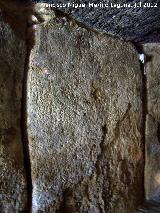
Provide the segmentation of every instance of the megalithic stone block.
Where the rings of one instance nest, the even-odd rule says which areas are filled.
[[[160,99],[159,95],[160,89],[160,78],[159,74],[160,68],[160,43],[155,44],[151,43],[149,44],[144,45],[144,51],[146,55],[146,62],[145,66],[146,78],[147,100],[146,113],[147,114],[146,121],[146,155],[145,178],[145,184],[146,198],[149,200],[154,199],[158,201],[159,201],[160,193],[160,114],[159,110],[160,106]]]
[[[143,123],[142,119],[143,115],[142,110],[142,77],[137,52],[131,44],[91,31],[77,25],[74,21],[68,20],[64,16],[52,20],[38,27],[38,31],[36,36],[37,42],[31,53],[28,80],[28,99],[27,103],[29,146],[31,162],[33,191],[32,198],[32,212],[68,212],[70,213],[81,212],[95,213],[102,212],[134,213],[136,208],[143,201],[144,143],[142,135]]]
[[[5,24],[0,18],[0,212],[7,213],[14,213],[23,212],[26,210],[27,200],[27,194],[26,177],[24,168],[23,153],[23,147],[21,137],[21,118],[22,86],[22,81],[24,72],[24,68],[26,53],[26,49],[25,42],[18,39],[14,34],[9,25]]]

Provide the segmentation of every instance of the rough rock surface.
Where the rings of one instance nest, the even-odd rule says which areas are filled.
[[[160,68],[160,44],[148,44],[144,46],[144,50],[146,54],[147,55],[148,55],[146,63],[146,67],[147,89],[147,107],[146,111],[147,115],[146,124],[146,157],[145,178],[146,198],[149,199],[155,199],[160,201],[160,114],[159,110],[160,106],[160,74],[159,76]]]
[[[94,0],[90,1],[86,0],[75,0],[77,1],[69,0],[31,0],[34,2],[45,2],[57,5],[57,9],[66,13],[70,15],[74,18],[87,26],[95,29],[102,32],[105,32],[111,35],[117,36],[126,40],[137,42],[151,42],[160,41],[160,28],[159,24],[160,16],[160,0],[154,1],[156,0],[150,0],[149,2],[145,0],[138,1],[136,0],[118,0],[120,1],[114,0],[110,1],[108,0],[104,1],[104,0],[100,1]],[[72,5],[68,7],[58,7],[64,3],[69,3]],[[100,3],[105,3],[109,5],[109,7],[104,7],[102,8]],[[99,3],[99,5],[93,7],[89,7],[89,4],[93,4],[95,5]],[[77,8],[75,7],[78,2],[79,7]],[[122,7],[127,3],[128,7]],[[83,3],[86,7],[80,7]],[[134,7],[136,3],[138,6]],[[118,8],[115,7],[116,3]],[[121,8],[118,7],[121,6]]]
[[[21,129],[20,125],[21,115],[21,102],[22,84],[22,80],[24,68],[24,62],[26,53],[26,49],[25,44],[14,36],[13,32],[7,24],[5,24],[0,18],[0,213],[10,213],[21,212],[24,208],[26,204],[27,195],[26,194],[26,183],[24,167],[23,162],[23,151],[21,137]]]
[[[98,213],[102,212],[113,213],[134,213],[139,203],[143,202],[143,170],[144,170],[142,130],[142,78],[137,54],[134,48],[130,44],[90,31],[78,26],[75,22],[66,20],[63,16],[54,20],[52,18],[49,23],[43,25],[38,29],[37,38],[37,43],[31,54],[28,81],[28,127],[30,156],[32,173],[33,195],[32,207],[34,212],[60,213],[64,212],[73,213]]]

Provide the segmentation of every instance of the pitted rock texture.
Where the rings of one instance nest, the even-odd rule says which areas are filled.
[[[22,81],[24,68],[24,64],[26,52],[26,47],[24,43],[14,36],[13,32],[7,24],[0,19],[0,212],[5,213],[12,213],[19,212],[23,211],[26,206],[27,195],[26,188],[26,181],[24,168],[23,155],[23,148],[21,138],[21,128],[20,124],[21,118],[21,105]]]
[[[130,44],[90,31],[78,26],[74,21],[67,20],[63,17],[59,18],[51,19],[50,22],[39,27],[37,34],[37,44],[31,53],[28,80],[28,100],[27,104],[28,114],[28,130],[33,189],[32,212],[63,213],[61,212],[77,213],[98,213],[102,212],[113,213],[133,213],[137,207],[143,200],[143,174],[144,168],[142,130],[142,77],[137,54],[134,48]]]
[[[159,24],[160,16],[160,0],[154,1],[156,0],[150,0],[149,2],[145,0],[138,1],[136,0],[118,0],[120,1],[114,0],[110,1],[108,0],[104,1],[104,0],[100,1],[94,0],[90,1],[84,0],[78,0],[74,1],[70,0],[32,0],[32,2],[43,2],[52,4],[56,5],[56,9],[66,13],[87,26],[93,29],[95,29],[101,32],[105,32],[109,34],[129,41],[140,42],[155,42],[160,41],[160,28]],[[62,5],[70,3],[70,6],[65,7]],[[102,7],[105,3],[109,7]],[[80,5],[77,9],[76,4]],[[117,8],[115,7],[117,3]],[[81,7],[84,5],[86,7]],[[94,3],[94,7],[92,6]]]
[[[144,51],[146,55],[146,65],[145,65],[147,89],[147,106],[146,133],[146,156],[145,179],[145,184],[146,198],[149,199],[155,199],[160,202],[160,114],[159,110],[160,106],[160,99],[159,95],[160,91],[160,78],[159,74],[160,70],[160,44],[156,43],[158,44],[148,44],[144,45]]]

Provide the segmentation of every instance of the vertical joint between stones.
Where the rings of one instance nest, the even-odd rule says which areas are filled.
[[[144,55],[144,59],[142,63],[140,60],[140,65],[142,77],[142,142],[143,146],[144,160],[144,175],[145,173],[146,157],[146,148],[145,150],[146,143],[146,117],[148,112],[148,108],[147,91],[147,81],[146,64],[146,56],[144,52],[141,53]],[[145,201],[145,174],[143,177],[144,182],[143,184],[144,190],[143,189],[144,196],[143,194],[144,198]]]
[[[29,66],[29,61],[31,49],[27,42],[26,43],[26,56],[25,60],[23,77],[22,84],[22,90],[21,109],[21,134],[23,146],[24,160],[24,165],[26,173],[27,191],[27,202],[25,211],[29,213],[32,211],[32,182],[31,169],[31,165],[29,149],[28,133],[27,126],[27,81]]]

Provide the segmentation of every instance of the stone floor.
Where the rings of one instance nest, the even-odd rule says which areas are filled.
[[[141,207],[139,209],[136,213],[160,213],[160,202],[153,201],[149,201],[147,202]]]

